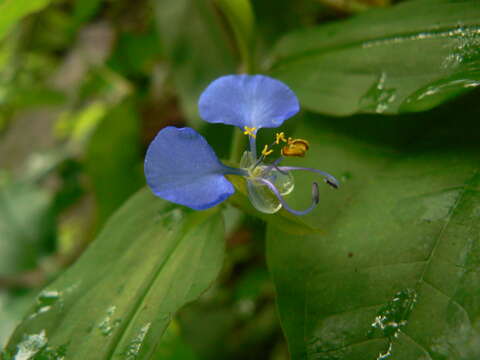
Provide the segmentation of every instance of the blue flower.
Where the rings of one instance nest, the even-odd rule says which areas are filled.
[[[284,200],[284,196],[292,192],[295,184],[290,171],[301,170],[315,172],[321,175],[326,183],[336,188],[340,185],[332,175],[316,169],[309,168],[278,166],[285,156],[303,156],[308,149],[308,142],[301,139],[286,138],[283,133],[277,134],[274,142],[264,147],[260,155],[256,152],[256,135],[259,129],[278,127],[299,111],[299,102],[294,93],[282,82],[263,75],[228,75],[213,81],[202,94],[199,101],[200,116],[207,122],[234,125],[243,130],[250,140],[250,150],[245,152],[238,168],[232,168],[221,163],[213,150],[202,136],[191,128],[166,127],[159,132],[148,148],[145,160],[145,172],[147,183],[155,195],[167,200],[198,210],[210,208],[222,202],[234,193],[235,189],[224,175],[237,175],[245,178],[250,199],[255,208],[266,213],[274,213],[282,207],[294,214],[301,215],[309,213],[319,202],[317,182],[312,184],[312,205],[303,211],[292,210]],[[267,159],[277,146],[282,146],[280,158],[267,163]]]

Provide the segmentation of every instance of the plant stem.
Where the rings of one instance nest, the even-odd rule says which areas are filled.
[[[236,128],[234,130],[233,137],[230,150],[230,162],[234,163],[238,163],[241,158],[242,155],[247,144],[246,140],[247,138],[246,137],[240,129]]]

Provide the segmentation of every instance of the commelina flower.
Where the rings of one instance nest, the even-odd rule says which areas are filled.
[[[294,93],[283,83],[275,79],[261,75],[228,75],[219,78],[212,82],[201,95],[199,101],[199,112],[202,119],[211,123],[221,123],[239,127],[249,139],[249,150],[245,151],[238,168],[227,166],[220,161],[213,150],[204,138],[192,128],[166,127],[159,132],[148,148],[145,160],[145,172],[147,183],[155,195],[172,202],[198,210],[210,208],[224,201],[235,192],[235,188],[225,175],[241,176],[246,180],[249,197],[254,207],[263,213],[275,213],[282,207],[293,214],[302,215],[311,211],[319,202],[318,183],[312,183],[312,203],[306,210],[293,210],[283,198],[294,190],[292,171],[300,170],[318,173],[326,183],[337,189],[339,184],[335,177],[325,172],[311,168],[287,166],[280,166],[281,161],[288,156],[303,156],[309,147],[307,140],[286,138],[284,133],[277,133],[273,142],[264,146],[259,155],[257,151],[256,142],[257,132],[262,128],[276,128],[299,111],[299,102]],[[281,147],[281,155],[274,161],[267,160],[276,147]]]

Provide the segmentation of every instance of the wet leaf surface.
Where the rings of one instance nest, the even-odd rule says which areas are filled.
[[[480,8],[475,0],[422,0],[405,2],[391,8],[373,10],[345,21],[319,26],[289,34],[281,40],[275,52],[277,59],[270,74],[288,83],[299,97],[303,105],[311,110],[332,115],[348,115],[356,113],[386,113],[413,112],[427,110],[480,85],[480,19]]]
[[[194,300],[207,288],[217,275],[223,260],[223,222],[217,210],[195,212],[169,204],[153,196],[148,190],[144,189],[127,202],[111,219],[95,241],[75,264],[38,295],[37,302],[14,333],[6,350],[10,356],[21,358],[27,352],[33,356],[56,359],[65,356],[69,359],[89,359],[94,353],[96,359],[122,358],[131,360],[151,357],[159,348],[162,336],[176,311],[185,304]]]
[[[477,109],[468,115],[472,120],[459,123],[451,118],[456,111],[474,109],[476,96],[472,96],[469,102],[464,101],[451,108],[442,108],[419,117],[402,118],[404,123],[416,121],[416,131],[403,134],[404,141],[395,146],[386,141],[392,128],[375,127],[376,117],[364,118],[363,126],[368,128],[368,134],[354,131],[347,125],[345,131],[331,131],[339,120],[319,117],[308,118],[294,135],[310,140],[311,152],[302,165],[319,167],[341,178],[342,185],[338,191],[321,191],[319,208],[305,220],[324,230],[321,234],[297,235],[284,232],[274,225],[269,225],[267,251],[268,261],[277,290],[280,316],[293,359],[344,360],[366,360],[379,359],[414,360],[475,359],[480,357],[480,225],[480,154],[476,145],[478,140]],[[297,174],[295,196],[288,199],[295,207],[307,203],[308,197],[301,189],[308,189],[313,178]],[[421,125],[433,120],[437,126],[424,129]],[[457,135],[468,131],[472,133],[471,137]],[[344,120],[348,123],[358,121],[357,117]]]

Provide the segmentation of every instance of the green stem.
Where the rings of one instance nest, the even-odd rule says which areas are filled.
[[[236,44],[242,61],[242,72],[251,73],[255,72],[254,55],[254,45],[255,21],[252,7],[249,0],[216,0],[217,4],[225,16],[229,24],[235,39]]]
[[[229,159],[231,163],[237,163],[239,162],[247,144],[247,138],[240,129],[236,128],[235,127],[233,137],[230,150],[230,159]]]
[[[254,57],[253,53],[254,47],[254,35],[255,21],[253,11],[250,0],[216,0],[216,3],[224,14],[232,30],[241,59],[241,68],[240,72],[251,73],[255,71]],[[240,129],[235,129],[231,145],[230,156],[231,163],[238,163],[247,145],[247,138]]]

